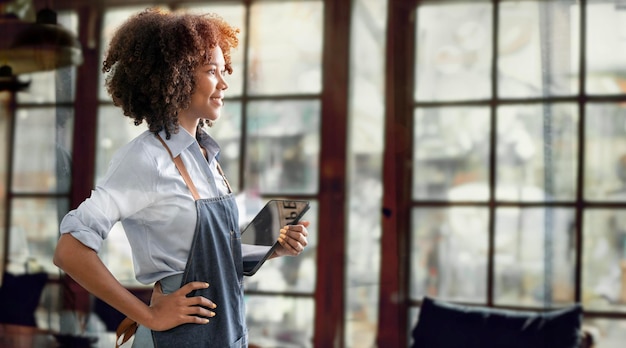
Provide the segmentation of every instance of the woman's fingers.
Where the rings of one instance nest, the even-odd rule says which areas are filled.
[[[283,247],[289,255],[297,255],[301,253],[308,244],[307,235],[308,237],[308,231],[305,227],[309,225],[308,221],[304,221],[298,225],[288,225],[284,227],[280,230],[279,242]]]
[[[208,316],[211,317],[215,315],[215,313],[207,309],[214,309],[218,306],[210,300],[205,297],[201,296],[197,296],[187,297],[188,294],[196,290],[208,288],[209,284],[205,282],[191,282],[186,284],[179,289],[174,292],[179,294],[177,295],[184,296],[185,306],[192,310],[188,314]]]
[[[191,282],[169,294],[163,294],[159,283],[156,284],[153,292],[151,306],[159,319],[159,327],[155,330],[165,330],[186,323],[205,324],[209,322],[209,318],[213,317],[217,314],[213,311],[217,306],[212,301],[202,296],[195,296],[187,297],[188,294],[194,291],[207,288],[209,284],[205,282]]]

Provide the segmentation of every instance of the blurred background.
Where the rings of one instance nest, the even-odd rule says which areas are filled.
[[[462,303],[533,311],[583,304],[585,324],[597,330],[600,348],[621,347],[626,337],[626,5],[622,0],[469,1],[353,0],[224,0],[220,1],[64,0],[49,1],[1,0],[0,67],[0,91],[0,268],[4,273],[0,312],[11,311],[10,284],[21,276],[32,275],[32,319],[38,333],[11,343],[20,346],[54,346],[50,336],[83,338],[91,347],[112,347],[120,314],[88,294],[51,264],[61,217],[84,200],[104,173],[115,150],[146,129],[132,124],[112,103],[103,87],[102,58],[114,30],[131,15],[151,6],[202,13],[215,12],[240,29],[240,46],[232,52],[234,73],[228,79],[224,113],[209,133],[222,145],[220,161],[238,197],[242,226],[270,199],[304,199],[312,201],[309,247],[300,257],[269,260],[257,274],[245,279],[247,312],[251,343],[264,347],[406,347],[424,295]],[[135,281],[129,247],[121,225],[115,227],[100,255],[121,282],[143,299],[152,289]],[[69,37],[66,41],[37,43],[16,40],[25,30],[36,24],[52,25]],[[56,23],[41,23],[41,10],[56,13]]]

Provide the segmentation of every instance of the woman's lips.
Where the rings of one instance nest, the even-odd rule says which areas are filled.
[[[222,98],[218,97],[211,97],[210,99],[212,104],[219,106],[223,106],[223,102]]]

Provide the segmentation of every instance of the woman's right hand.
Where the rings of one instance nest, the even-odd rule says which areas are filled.
[[[152,313],[151,321],[144,326],[156,331],[162,331],[170,329],[186,323],[203,324],[209,323],[209,318],[217,314],[209,309],[215,309],[216,305],[210,300],[202,296],[187,297],[186,295],[195,290],[204,289],[210,285],[204,282],[189,282],[179,289],[169,294],[163,294],[160,283],[157,282],[154,287],[151,299],[150,309]]]

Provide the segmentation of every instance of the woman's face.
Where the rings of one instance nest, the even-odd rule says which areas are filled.
[[[219,118],[221,109],[223,105],[224,91],[229,87],[224,78],[226,73],[224,56],[221,48],[218,46],[211,50],[211,59],[209,63],[198,67],[195,72],[195,80],[196,84],[194,93],[192,94],[189,109],[185,111],[191,116],[198,119],[202,118],[214,121]]]

